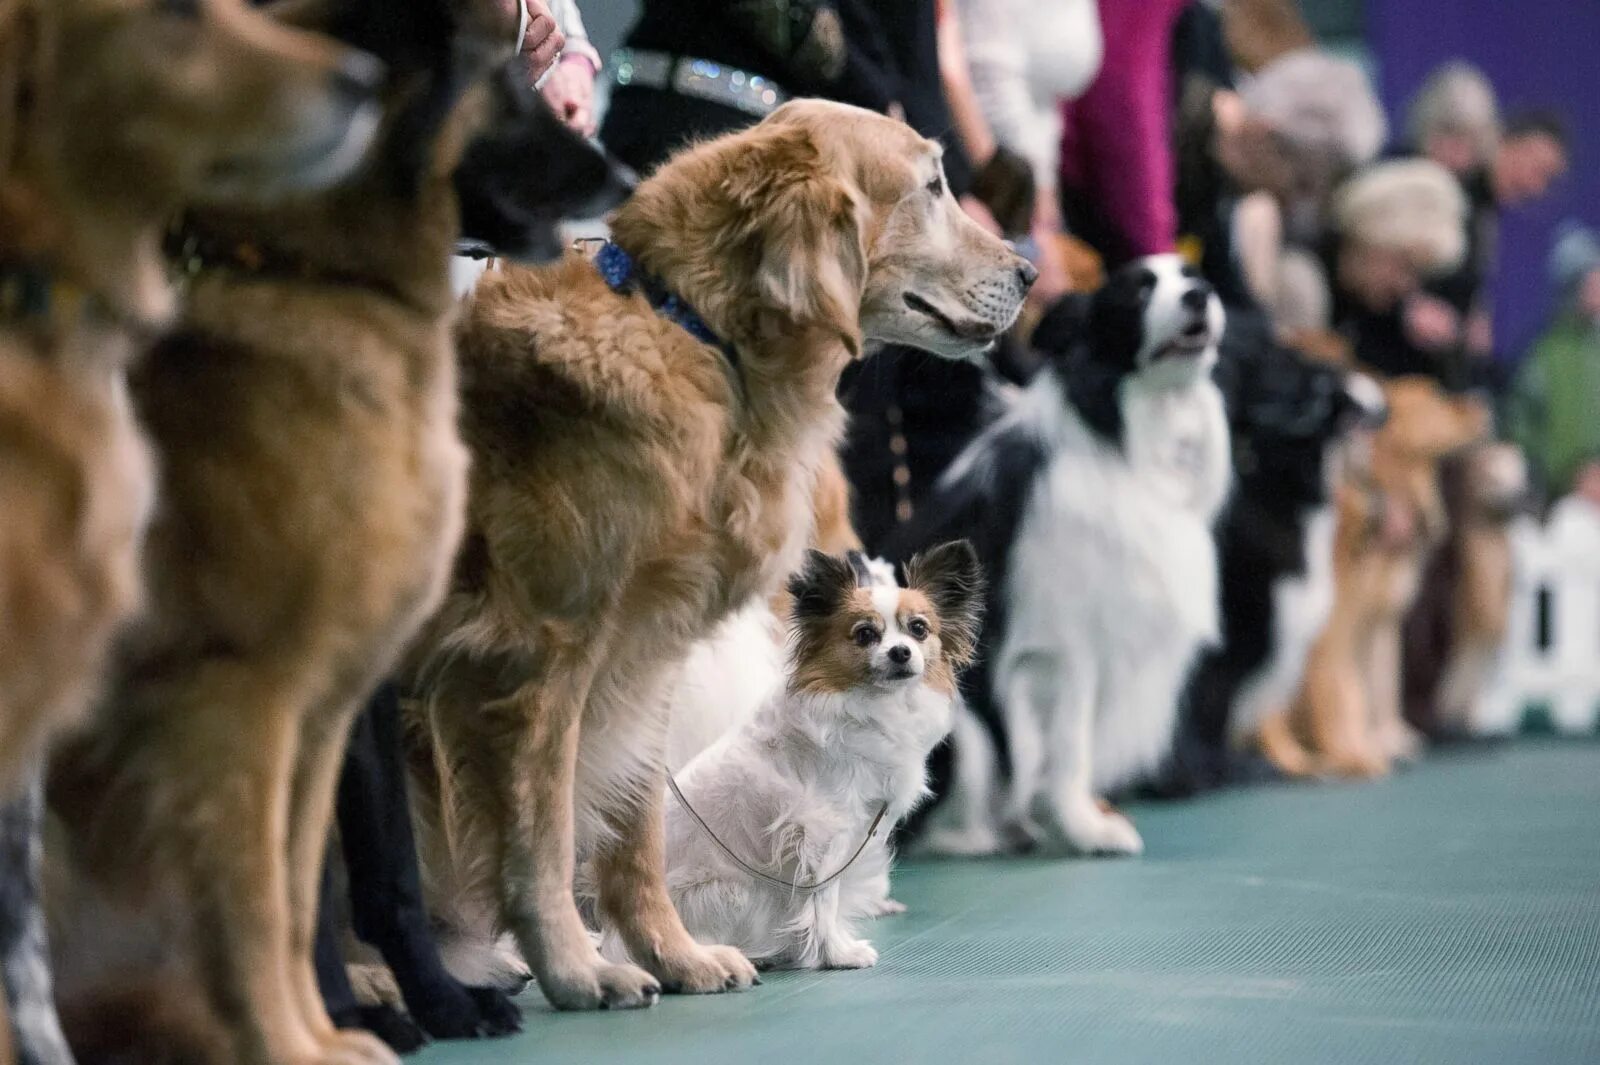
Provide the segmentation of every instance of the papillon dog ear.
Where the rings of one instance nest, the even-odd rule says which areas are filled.
[[[801,569],[790,578],[788,587],[793,603],[793,620],[800,623],[833,616],[857,585],[856,573],[848,561],[813,549],[808,551]]]
[[[976,654],[983,607],[985,582],[976,552],[968,540],[959,540],[946,543],[914,557],[905,566],[908,588],[921,591],[933,603],[939,614],[941,644],[945,657],[958,667],[970,661]]]

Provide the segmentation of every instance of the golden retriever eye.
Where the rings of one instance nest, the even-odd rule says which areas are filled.
[[[873,625],[864,622],[857,625],[852,632],[852,638],[857,645],[863,648],[873,646],[881,640],[881,634]]]
[[[936,172],[932,179],[925,186],[926,190],[936,197],[942,197],[944,192],[944,177],[942,172]]]
[[[201,15],[201,7],[200,0],[157,0],[155,8],[159,13],[197,21]]]
[[[912,637],[920,642],[927,638],[930,630],[927,622],[922,617],[913,617],[909,622],[907,627],[908,631]]]

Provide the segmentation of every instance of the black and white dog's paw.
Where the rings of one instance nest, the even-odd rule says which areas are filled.
[[[414,1017],[429,1036],[438,1039],[469,1039],[501,1037],[521,1031],[521,1011],[504,992],[494,988],[463,986],[452,980],[415,992],[408,1001]]]
[[[336,1027],[342,1030],[360,1029],[372,1033],[397,1053],[408,1054],[417,1051],[428,1043],[428,1037],[419,1025],[404,1012],[390,1005],[359,1006],[333,1013],[331,1017]]]
[[[1065,802],[1051,812],[1049,833],[1054,842],[1062,843],[1073,854],[1092,856],[1133,856],[1142,854],[1144,847],[1142,838],[1128,817],[1106,803],[1089,800]]]

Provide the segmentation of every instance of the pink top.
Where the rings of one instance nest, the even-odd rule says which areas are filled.
[[[1082,97],[1062,104],[1061,180],[1063,187],[1077,189],[1099,207],[1110,224],[1127,241],[1127,251],[1135,256],[1173,251],[1177,228],[1172,131],[1172,39],[1176,21],[1189,0],[1098,0],[1104,40],[1104,59],[1099,74]]]

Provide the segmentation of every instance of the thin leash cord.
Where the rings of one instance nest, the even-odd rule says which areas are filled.
[[[868,844],[874,837],[887,812],[888,803],[883,803],[868,829],[866,836],[848,860],[836,871],[823,879],[807,883],[798,883],[773,876],[751,865],[738,856],[727,844],[722,841],[684,796],[675,779],[669,774],[667,783],[677,800],[690,815],[709,839],[732,861],[750,875],[771,884],[807,894],[815,893],[840,877],[859,859]]]

